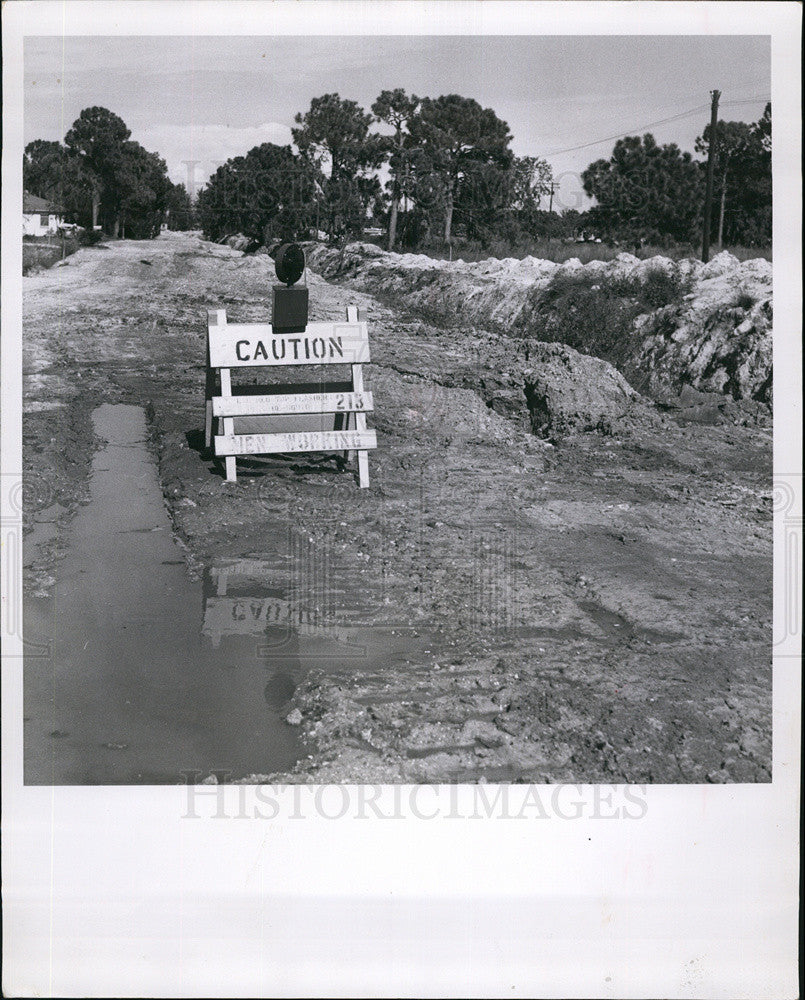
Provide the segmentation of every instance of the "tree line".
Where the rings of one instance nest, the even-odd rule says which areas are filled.
[[[618,139],[611,156],[591,163],[581,176],[584,191],[596,202],[589,211],[546,212],[539,206],[554,187],[553,171],[545,159],[515,156],[507,123],[473,99],[452,95],[424,99],[397,89],[383,91],[368,111],[333,92],[313,99],[307,112],[296,114],[292,148],[263,144],[221,166],[200,193],[197,206],[199,223],[211,239],[239,231],[258,241],[297,237],[317,229],[333,241],[359,236],[369,220],[387,230],[387,247],[450,244],[455,235],[487,245],[495,240],[510,244],[530,238],[571,235],[583,230],[610,242],[670,244],[699,242],[702,231],[706,157],[710,144],[709,125],[695,142],[702,161],[672,143],[659,145],[651,134]],[[718,212],[711,221],[715,242],[763,244],[771,240],[771,104],[756,123],[718,121],[715,158]]]
[[[190,200],[184,187],[170,182],[164,159],[130,139],[131,132],[119,116],[102,107],[91,107],[83,110],[66,134],[64,142],[36,140],[25,146],[23,161],[23,183],[26,191],[56,203],[68,219],[90,230],[100,227],[106,235],[139,239],[156,237],[167,214],[172,217],[176,229],[193,221]]]
[[[701,238],[706,164],[672,143],[659,145],[651,134],[619,138],[610,157],[592,162],[581,175],[583,189],[595,202],[589,211],[543,211],[542,202],[555,189],[552,168],[545,159],[514,155],[509,127],[493,110],[458,94],[421,98],[399,89],[384,90],[368,110],[334,92],[313,99],[308,110],[295,115],[291,147],[265,143],[220,165],[192,205],[184,187],[170,182],[163,159],[134,142],[121,118],[102,108],[84,109],[61,143],[37,141],[25,148],[25,189],[58,201],[72,218],[116,236],[153,237],[166,216],[172,229],[199,225],[210,240],[240,232],[259,243],[323,233],[333,242],[357,237],[371,222],[385,230],[388,248],[451,243],[456,237],[488,244],[571,234],[582,229],[610,242],[689,243]],[[771,105],[756,123],[718,121],[715,151],[716,203],[711,236],[718,243],[764,244],[771,240]],[[696,141],[695,152],[706,157],[711,139],[709,125]]]
[[[390,249],[399,242],[411,246],[430,236],[450,243],[457,225],[467,238],[483,239],[502,230],[507,216],[524,224],[539,211],[539,201],[550,189],[551,171],[547,161],[513,155],[508,127],[491,109],[483,109],[475,100],[457,95],[421,99],[400,89],[383,91],[367,113],[358,103],[333,93],[312,99],[308,112],[296,114],[292,133],[295,150],[266,143],[220,166],[198,197],[198,221],[210,239],[236,231],[258,240],[291,238],[313,230],[322,231],[333,241],[361,234],[369,219],[387,229]],[[388,179],[383,186],[379,172],[384,165]],[[374,129],[379,125],[387,126],[383,133]]]
[[[608,238],[634,238],[648,242],[695,242],[702,234],[706,160],[712,139],[709,123],[695,143],[695,151],[705,157],[700,162],[674,144],[658,145],[651,134],[618,139],[610,158],[595,161],[582,173],[583,190],[597,201],[587,214],[587,223]],[[769,102],[757,123],[717,121],[714,154],[717,211],[710,218],[711,239],[718,244],[764,245],[772,240],[771,106]]]

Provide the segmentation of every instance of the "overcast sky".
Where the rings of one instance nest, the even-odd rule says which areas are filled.
[[[27,38],[25,45],[25,139],[61,139],[83,108],[100,104],[122,117],[139,143],[165,158],[173,181],[187,182],[186,160],[197,160],[195,183],[203,181],[219,163],[262,142],[290,143],[294,113],[308,109],[312,97],[335,91],[368,109],[381,90],[400,87],[424,97],[458,92],[492,109],[509,124],[516,154],[546,157],[562,180],[559,206],[577,207],[580,187],[577,175],[594,159],[610,155],[616,134],[651,131],[660,142],[674,142],[689,151],[709,118],[709,91],[722,90],[722,119],[757,121],[770,94],[770,46],[767,36],[504,36],[120,37]],[[672,122],[652,124],[679,114]]]

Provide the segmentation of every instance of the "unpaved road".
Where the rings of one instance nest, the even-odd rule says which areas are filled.
[[[269,566],[296,617],[309,627],[375,629],[382,643],[402,636],[408,657],[353,657],[345,668],[308,671],[284,709],[303,737],[305,753],[293,772],[278,775],[269,758],[253,771],[289,781],[422,781],[485,780],[608,782],[768,781],[771,777],[771,431],[765,428],[691,422],[662,412],[606,435],[587,433],[550,446],[489,405],[508,353],[505,339],[472,329],[433,327],[399,307],[311,276],[311,319],[340,319],[348,302],[367,309],[373,358],[365,373],[375,397],[378,449],[370,455],[371,489],[363,490],[327,456],[293,456],[241,464],[238,484],[229,484],[202,446],[205,309],[222,305],[233,321],[267,320],[273,264],[266,256],[245,257],[187,234],[167,234],[152,242],[120,242],[80,251],[59,268],[24,278],[24,448],[27,512],[26,587],[29,595],[53,593],[75,510],[86,501],[94,441],[91,414],[102,403],[130,403],[146,409],[163,495],[192,580],[223,558],[248,575]]]

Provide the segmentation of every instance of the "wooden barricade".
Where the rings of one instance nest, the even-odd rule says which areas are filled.
[[[362,364],[370,361],[367,324],[360,320],[357,307],[349,306],[344,323],[309,323],[303,333],[274,334],[270,324],[229,324],[224,309],[208,311],[207,367],[205,393],[205,444],[225,459],[227,481],[236,481],[236,456],[302,452],[341,451],[347,460],[356,452],[359,484],[362,489],[369,486],[368,449],[376,448],[376,432],[366,427],[366,413],[374,410],[372,393],[364,390]],[[232,394],[231,368],[291,366],[350,365],[351,375],[347,390],[339,392],[294,392],[278,394]],[[333,414],[333,430],[235,433],[235,419],[248,417],[269,418],[312,414]],[[220,381],[220,394],[216,394],[218,377]]]

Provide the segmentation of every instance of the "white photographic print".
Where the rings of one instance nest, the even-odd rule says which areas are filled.
[[[261,3],[34,3],[4,7],[3,302],[3,559],[4,988],[10,995],[795,997],[801,561],[801,381],[799,8],[775,3]]]

